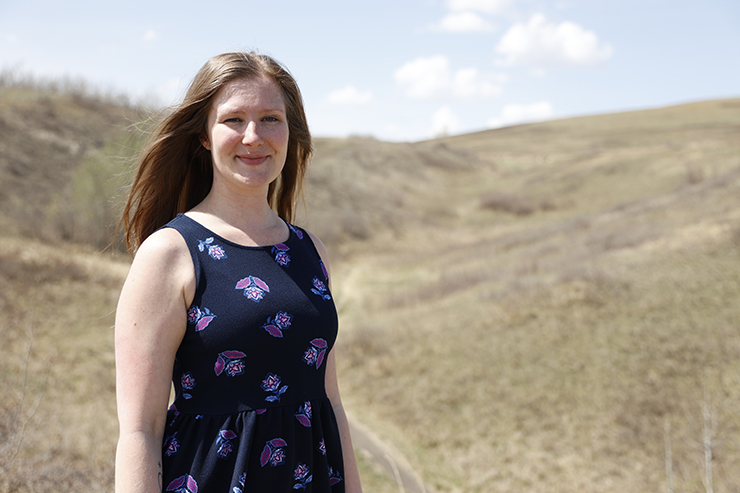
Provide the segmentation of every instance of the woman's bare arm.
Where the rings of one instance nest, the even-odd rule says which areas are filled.
[[[193,297],[195,286],[193,264],[183,239],[175,230],[165,228],[151,235],[141,246],[133,262],[119,300],[115,325],[116,385],[120,432],[116,458],[116,493],[149,493],[162,491],[161,447],[175,355],[186,329],[188,306]]]
[[[330,351],[326,361],[326,390],[337,420],[341,440],[343,455],[345,488],[347,493],[361,493],[362,491],[358,469],[351,439],[349,425],[341,400],[337,383],[336,368],[334,350]]]

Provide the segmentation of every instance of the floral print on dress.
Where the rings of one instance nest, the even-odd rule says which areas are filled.
[[[176,436],[177,432],[174,433],[174,434],[168,437],[165,441],[164,445],[165,451],[165,455],[169,457],[173,455],[179,450],[180,444]]]
[[[216,260],[220,260],[228,257],[227,256],[224,250],[221,246],[214,244],[214,237],[210,237],[205,240],[198,240],[198,248],[200,252],[207,251],[210,257]]]
[[[319,259],[319,263],[325,280],[327,283],[329,280],[329,274],[327,269],[323,261],[324,260]]]
[[[201,308],[193,304],[188,311],[187,315],[189,324],[196,324],[195,331],[198,332],[206,328],[210,323],[216,316],[215,314],[211,313],[209,309],[205,307]]]
[[[239,478],[238,483],[239,481],[239,486],[233,488],[232,493],[243,493],[244,485],[245,487],[246,477],[246,472],[244,472]]]
[[[291,259],[290,255],[287,253],[290,249],[286,244],[281,243],[273,246],[272,249],[272,253],[278,265],[285,267],[288,267]]]
[[[331,296],[328,293],[328,289],[325,283],[318,278],[314,277],[312,282],[313,286],[310,291],[326,300],[331,300]]]
[[[195,387],[196,383],[194,378],[190,372],[185,372],[181,377],[181,385],[184,390],[191,390]],[[184,391],[182,395],[185,399],[191,399],[193,395]]]
[[[244,296],[255,302],[260,302],[266,294],[270,292],[269,286],[265,282],[258,278],[250,275],[242,279],[236,284],[235,289],[244,289]]]
[[[278,311],[274,317],[269,317],[266,324],[262,326],[268,333],[275,337],[282,338],[283,336],[282,331],[288,328],[291,324],[293,316],[284,311]]]
[[[268,373],[268,374],[261,384],[261,386],[265,392],[270,392],[273,394],[265,398],[266,401],[271,402],[280,402],[280,397],[288,390],[288,385],[281,386],[281,378],[277,375],[272,373]]]
[[[166,490],[167,492],[171,491],[175,493],[198,493],[198,488],[197,483],[193,477],[188,474],[186,474],[174,480],[168,485]]]
[[[169,424],[171,428],[180,414],[180,413],[177,409],[174,403],[170,406],[169,410],[173,412],[173,418]]]
[[[295,415],[298,421],[305,427],[311,427],[312,410],[311,401],[307,401],[301,406],[300,406],[298,411]]]
[[[260,465],[263,467],[269,463],[273,467],[283,464],[285,460],[285,450],[281,447],[286,447],[287,445],[286,441],[281,438],[274,438],[274,439],[267,441],[260,457]]]
[[[294,471],[294,478],[297,482],[293,487],[293,489],[305,489],[312,480],[312,475],[309,475],[310,471],[307,465],[299,463]]]
[[[332,486],[342,481],[342,478],[339,472],[340,471],[336,471],[330,466],[328,467],[329,481],[330,485]]]
[[[323,338],[316,338],[311,341],[312,346],[308,348],[304,354],[303,359],[309,366],[314,366],[319,369],[324,359],[328,344]]]
[[[322,455],[326,456],[326,450],[325,441],[322,437],[322,439],[319,443],[318,449]]]
[[[220,376],[224,371],[228,376],[233,377],[244,373],[245,366],[242,358],[246,357],[246,354],[240,351],[231,350],[220,353],[215,364],[214,369],[217,376]]]
[[[217,439],[217,443],[219,447],[217,451],[217,455],[219,458],[226,459],[233,450],[231,440],[237,437],[236,433],[230,430],[221,430]]]

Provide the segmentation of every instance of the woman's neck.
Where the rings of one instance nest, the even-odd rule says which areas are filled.
[[[237,243],[248,245],[269,245],[283,242],[289,236],[287,225],[269,206],[265,193],[252,195],[244,194],[235,197],[224,193],[216,193],[212,190],[203,201],[186,214],[221,236]]]

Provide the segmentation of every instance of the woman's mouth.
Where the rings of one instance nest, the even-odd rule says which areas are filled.
[[[267,160],[269,156],[267,155],[253,154],[248,155],[239,155],[238,158],[244,163],[250,165],[258,165],[263,163]]]

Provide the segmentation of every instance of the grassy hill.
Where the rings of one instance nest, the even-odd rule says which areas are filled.
[[[337,275],[346,333],[343,349],[350,356],[342,370],[353,404],[424,469],[424,476],[442,491],[659,491],[670,477],[676,491],[695,491],[705,478],[705,440],[712,454],[714,488],[728,490],[740,483],[740,444],[738,437],[740,341],[740,100],[699,103],[657,110],[555,121],[447,138],[425,144],[465,149],[479,160],[475,170],[446,173],[443,187],[433,188],[426,201],[436,220],[412,224],[395,241],[367,247],[357,260],[341,265]]]
[[[579,118],[512,127],[410,144],[380,142],[372,139],[317,139],[301,222],[322,236],[331,249],[334,287],[342,324],[338,352],[343,396],[351,414],[402,453],[430,487],[438,491],[484,492],[497,491],[658,491],[671,481],[675,491],[702,491],[709,463],[714,491],[730,491],[740,483],[740,316],[740,100],[724,100],[654,110]],[[127,180],[126,158],[134,151],[141,135],[128,129],[137,115],[129,108],[108,105],[104,126],[68,95],[17,93],[0,88],[0,126],[16,130],[0,133],[0,149],[10,149],[41,123],[26,118],[21,129],[14,115],[43,114],[44,97],[53,101],[58,120],[66,120],[13,159],[0,158],[0,181],[3,236],[0,240],[0,337],[0,492],[53,488],[94,492],[109,486],[116,435],[111,326],[116,297],[127,268],[127,258],[95,249],[106,242],[104,227],[115,214],[116,202],[110,200]],[[101,210],[104,202],[108,215],[88,219],[88,234],[49,232],[50,225],[70,216],[69,211]],[[363,459],[367,491],[399,491]],[[63,151],[58,137],[83,144],[73,152]],[[57,149],[34,158],[34,149]],[[60,128],[83,129],[67,137]]]

